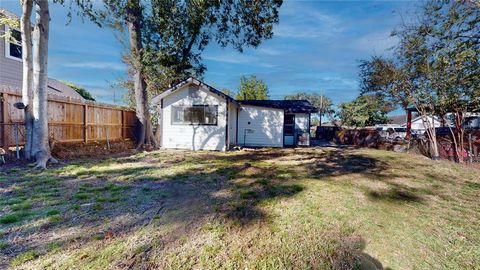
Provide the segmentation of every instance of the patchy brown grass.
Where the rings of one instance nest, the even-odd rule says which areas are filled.
[[[301,268],[334,269],[431,268],[471,269],[479,265],[480,213],[480,183],[479,170],[445,162],[434,162],[415,156],[384,151],[324,148],[320,149],[271,149],[222,153],[216,152],[161,151],[97,160],[76,160],[40,173],[14,167],[0,173],[0,267],[68,269],[142,268],[159,269],[296,269]]]

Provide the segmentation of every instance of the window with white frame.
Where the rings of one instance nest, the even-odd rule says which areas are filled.
[[[5,56],[10,59],[19,60],[17,61],[22,61],[22,54],[21,37],[21,33],[19,30],[11,28],[5,25],[5,29],[6,33],[9,33],[5,39]]]
[[[172,106],[172,124],[175,125],[217,125],[218,111],[218,105],[194,105],[192,106]]]

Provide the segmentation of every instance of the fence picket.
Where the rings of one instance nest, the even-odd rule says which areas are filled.
[[[108,140],[111,141],[122,139],[134,139],[132,136],[136,119],[135,112],[129,109],[123,107],[90,102],[74,101],[70,99],[63,100],[58,97],[56,98],[49,96],[48,103],[48,109],[49,137],[57,142],[82,142],[87,143],[93,141],[103,141],[107,140],[107,135],[104,129],[108,128]],[[0,92],[0,145],[4,148],[10,147],[15,145],[15,133],[13,127],[16,123],[20,129],[18,139],[20,144],[24,144],[25,138],[24,129],[24,117],[23,112],[12,105],[21,100],[21,94]]]

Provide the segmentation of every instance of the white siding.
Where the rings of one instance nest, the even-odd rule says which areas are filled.
[[[238,107],[234,104],[233,103],[229,103],[228,120],[228,135],[229,139],[228,141],[230,145],[234,145],[237,144],[236,131],[237,133],[237,111]]]
[[[421,118],[417,118],[413,120],[412,123],[411,129],[413,130],[424,131],[426,130],[426,128]],[[435,127],[441,127],[441,122],[435,119],[434,122]],[[430,123],[433,121],[431,120],[433,119],[429,118]]]
[[[248,146],[275,147],[283,147],[283,133],[284,111],[280,109],[250,106],[242,106],[239,113],[238,122],[238,144]]]
[[[167,148],[172,148],[198,150],[202,149],[209,150],[226,150],[225,140],[226,126],[226,101],[222,98],[208,91],[193,85],[187,85],[169,95],[163,99],[162,122],[162,147]],[[171,120],[171,106],[178,106],[201,105],[218,105],[218,118],[216,126],[194,125],[172,125]]]
[[[23,65],[22,61],[19,61],[6,57],[6,45],[8,44],[3,37],[0,40],[0,91],[21,93],[23,76]],[[84,101],[85,99],[73,89],[59,81],[49,78],[48,81],[48,86],[47,90],[49,95],[53,98],[57,96],[65,96]],[[5,25],[0,25],[0,37],[5,29]]]

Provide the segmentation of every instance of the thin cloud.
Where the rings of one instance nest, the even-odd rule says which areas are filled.
[[[255,62],[257,59],[254,57],[249,56],[245,55],[235,54],[230,54],[224,53],[226,54],[210,55],[204,56],[203,59],[210,61],[226,63],[235,64],[247,64]]]
[[[64,66],[67,67],[73,68],[94,69],[107,69],[123,71],[127,69],[127,67],[125,64],[112,62],[106,62],[88,61],[90,62],[85,62],[65,63]]]
[[[282,8],[280,17],[284,20],[290,21],[288,25],[280,23],[279,25],[274,28],[274,35],[287,38],[306,38],[317,39],[328,38],[336,35],[344,30],[341,18],[334,15],[328,14],[314,9],[302,2],[287,2]]]
[[[372,32],[358,38],[351,43],[355,49],[362,50],[366,51],[370,53],[382,53],[387,51],[391,48],[398,43],[398,38],[391,36],[391,29],[386,29],[376,32]]]

